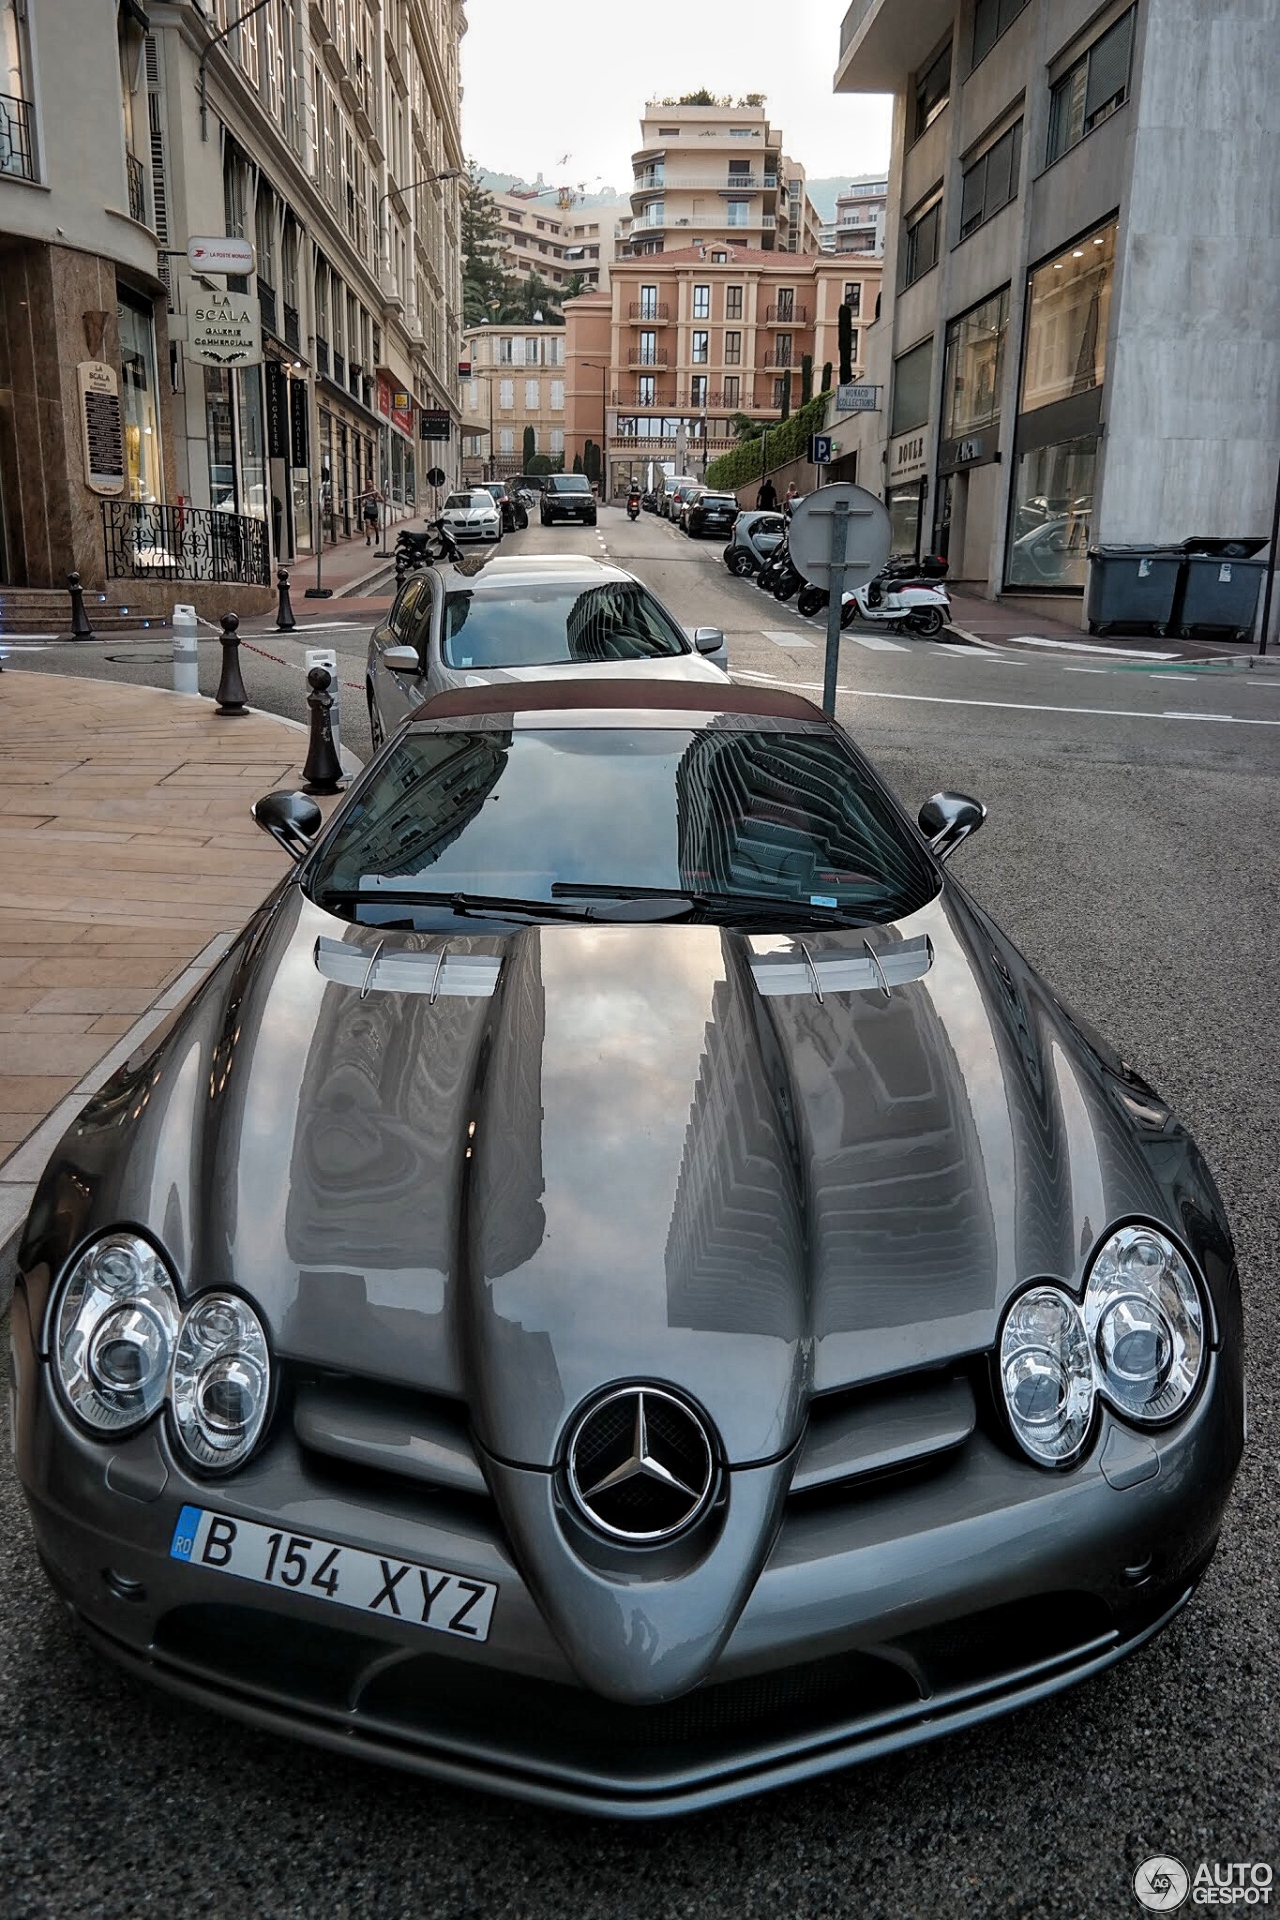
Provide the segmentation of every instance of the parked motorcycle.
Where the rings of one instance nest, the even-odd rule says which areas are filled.
[[[440,559],[452,563],[462,560],[462,551],[450,529],[441,517],[427,524],[427,530],[421,533],[402,529],[397,535],[394,553],[396,579],[398,585],[408,572],[432,566]],[[433,531],[439,541],[438,549],[433,550],[432,542]]]
[[[935,637],[950,618],[950,600],[941,581],[946,572],[946,562],[930,556],[921,562],[912,561],[892,563],[869,581],[845,596],[841,619],[842,628],[857,619],[895,631],[913,632],[923,637]]]

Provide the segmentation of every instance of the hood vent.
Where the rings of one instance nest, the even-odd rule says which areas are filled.
[[[502,963],[500,957],[473,953],[451,953],[447,947],[424,951],[400,948],[388,949],[382,941],[371,951],[322,936],[316,942],[315,965],[324,978],[358,989],[362,998],[372,991],[427,995],[432,1001],[440,997],[488,998],[493,995]]]
[[[815,1399],[791,1483],[791,1494],[805,1494],[868,1477],[919,1465],[965,1445],[976,1427],[976,1407],[972,1386],[962,1374],[950,1377],[916,1376],[853,1394],[842,1393]]]
[[[893,989],[925,976],[933,964],[933,946],[927,935],[876,948],[865,938],[861,947],[813,952],[805,941],[796,942],[787,952],[753,952],[750,963],[756,986],[763,997],[811,995],[820,1001],[828,994],[874,991],[888,999]]]

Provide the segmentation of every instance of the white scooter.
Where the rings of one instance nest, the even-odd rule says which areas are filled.
[[[950,601],[943,585],[920,578],[917,571],[891,568],[884,570],[870,581],[843,596],[841,625],[846,628],[856,619],[897,631],[909,631],[925,637],[937,636],[950,617]]]

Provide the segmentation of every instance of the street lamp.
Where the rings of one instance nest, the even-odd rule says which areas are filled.
[[[608,363],[599,363],[583,360],[579,365],[602,371],[601,400],[601,456],[602,460],[601,485],[601,497],[602,501],[607,497],[608,489],[607,485],[609,469],[607,447],[607,382],[610,369]]]
[[[382,209],[390,199],[404,196],[420,187],[462,177],[460,169],[448,169],[388,190],[379,199],[377,211],[377,221],[380,231],[380,238],[385,240],[384,257],[388,274],[391,269],[389,224],[383,229]]]

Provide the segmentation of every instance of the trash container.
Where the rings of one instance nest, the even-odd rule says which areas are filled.
[[[1103,635],[1117,627],[1149,629],[1163,635],[1170,621],[1183,558],[1181,548],[1109,545],[1088,548],[1090,567],[1086,611],[1090,632]]]
[[[1195,632],[1246,642],[1252,635],[1263,578],[1269,562],[1251,557],[1267,545],[1266,537],[1233,539],[1194,537],[1183,543],[1184,556],[1182,574],[1170,624],[1184,638]]]

